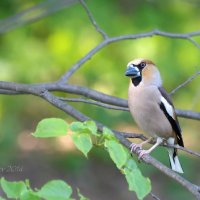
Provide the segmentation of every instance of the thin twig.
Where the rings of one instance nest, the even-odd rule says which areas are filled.
[[[189,83],[199,75],[200,75],[200,71],[197,71],[196,73],[191,76],[185,81],[181,84],[179,85],[174,89],[170,92],[170,95],[172,95],[176,92],[181,88],[185,86]]]
[[[101,103],[109,104],[113,106],[117,106],[117,108],[122,107],[121,110],[127,111],[128,105],[127,100],[120,98],[108,95],[85,87],[74,85],[66,84],[58,82],[47,83],[29,84],[21,84],[12,82],[8,82],[0,81],[0,94],[30,94],[35,94],[35,90],[61,91],[73,94],[81,95],[85,97],[90,98],[96,101],[103,102]],[[191,119],[200,120],[200,113],[189,110],[184,110],[176,109],[176,114],[180,117]]]
[[[141,159],[145,162],[155,167],[163,173],[175,180],[188,190],[198,199],[200,199],[200,194],[199,190],[200,188],[196,185],[190,182],[161,163],[149,155],[146,155]],[[89,118],[80,112],[75,109],[71,106],[65,103],[57,97],[47,91],[45,91],[41,93],[38,93],[38,97],[39,96],[43,98],[53,105],[57,107],[67,113],[71,116],[75,118],[80,121],[84,121],[89,119]],[[114,131],[115,134],[122,144],[128,148],[130,147],[131,142],[126,139],[120,132],[116,131]],[[102,131],[103,127],[103,125],[99,123],[97,123],[97,124],[99,131]],[[138,155],[139,153],[140,152],[136,149],[133,153]]]
[[[150,164],[155,167],[163,173],[175,180],[192,193],[196,198],[196,199],[200,200],[200,187],[192,183],[184,178],[167,167],[154,158],[147,154],[148,155],[143,156],[142,159],[145,163]],[[131,143],[131,142],[122,137],[118,135],[115,136],[120,140],[120,141],[122,144],[128,148],[130,147]],[[132,152],[137,155],[139,155],[140,151],[141,150],[137,149]],[[119,132],[114,132],[117,133]]]
[[[155,193],[150,192],[150,194],[152,197],[152,198],[156,200],[160,200],[161,199],[154,194]]]
[[[109,109],[118,110],[125,111],[129,111],[129,109],[127,108],[116,106],[114,106],[103,103],[91,100],[80,98],[67,98],[59,97],[59,99],[63,101],[74,102],[81,102],[94,105],[102,107]]]
[[[91,89],[80,86],[71,85],[67,84],[63,84],[65,85],[59,85],[59,87],[57,87],[57,90],[65,91],[74,94],[78,94],[88,98],[90,98],[96,101],[98,101],[106,104],[110,104],[115,106],[122,107],[121,111],[122,110],[127,111],[128,105],[128,104],[127,100],[120,98],[108,95]],[[193,119],[200,120],[200,113],[188,110],[184,110],[176,109],[176,114],[180,117],[191,119]],[[50,90],[52,90],[52,87],[49,87]],[[123,109],[124,108],[126,109]]]
[[[200,120],[200,112],[197,112],[189,110],[183,110],[177,109],[175,110],[177,115],[178,116],[184,118],[191,119],[195,119]]]
[[[140,133],[133,133],[123,132],[119,132],[126,138],[138,138],[144,141],[148,139],[149,138],[144,135]]]
[[[48,94],[46,100],[48,100],[51,104],[53,100],[54,102],[55,100],[55,99],[60,102],[59,105],[64,111],[67,104],[62,101],[60,101],[59,97],[54,97],[56,96],[51,95],[51,93],[47,92],[47,87],[52,84],[19,84],[15,83],[5,82],[0,81],[0,88],[4,89],[11,90],[11,92],[19,92],[36,95],[43,97],[44,97],[44,94]],[[123,136],[127,137],[131,137],[138,138],[145,140],[146,139],[145,136],[141,136],[140,134],[131,134],[127,133]],[[177,146],[171,146],[182,150],[194,155],[199,156],[199,153],[195,152],[191,151],[193,150],[188,150],[184,148]],[[54,99],[52,98],[53,96],[54,98]],[[51,96],[51,100],[50,98]],[[82,99],[81,100],[82,102]],[[96,102],[95,103],[96,105]],[[101,105],[102,107],[102,104]]]
[[[146,33],[127,35],[124,35],[116,37],[109,38],[104,36],[105,40],[98,45],[87,54],[74,65],[61,77],[59,81],[53,83],[37,84],[21,84],[5,82],[0,82],[0,92],[7,94],[31,94],[36,95],[44,99],[56,107],[68,114],[74,118],[80,121],[84,121],[90,119],[88,117],[67,103],[55,96],[49,91],[61,91],[81,95],[94,100],[97,100],[102,103],[105,103],[126,108],[127,108],[127,102],[126,100],[114,97],[83,87],[66,84],[65,83],[72,74],[77,70],[88,60],[95,54],[101,50],[102,48],[111,43],[123,40],[136,39],[154,36],[157,35],[161,36],[166,37],[189,40],[194,45],[199,48],[199,44],[194,41],[192,37],[200,35],[200,31],[192,32],[184,34],[173,33],[163,32],[158,30],[154,30]],[[194,195],[198,199],[200,199],[200,188],[196,185],[187,180],[183,177],[173,171],[149,155],[145,155],[142,159],[144,162],[150,164],[163,173],[175,180]],[[114,132],[116,136],[122,144],[128,148],[130,147],[130,141],[125,138],[123,134],[115,130]],[[99,27],[90,12],[86,5],[85,6],[86,11],[95,29],[99,32]],[[191,111],[186,111],[187,118],[192,117],[200,119],[200,113],[194,113]],[[97,124],[99,131],[102,131],[103,125],[97,122]],[[137,149],[132,152],[138,156],[139,151]],[[83,6],[84,6],[83,0],[80,0]],[[182,114],[180,110],[178,110],[180,116]],[[100,28],[100,33],[103,35],[104,32],[102,33]],[[134,135],[138,137],[140,135]],[[181,148],[177,146],[176,148]],[[190,151],[191,155],[193,153]]]
[[[200,44],[193,39],[194,38],[189,37],[188,40],[198,48],[200,49]]]
[[[60,99],[49,92],[48,91],[44,91],[46,92],[40,93],[37,95],[39,96],[46,100],[53,105],[58,108],[65,112],[74,118],[80,121],[85,121],[89,119],[89,117],[88,117],[75,109],[73,107],[66,103],[60,100]]]
[[[45,100],[47,100],[51,103],[52,100],[53,101],[51,93],[47,92],[48,90],[53,88],[54,91],[55,89],[56,83],[36,84],[20,84],[8,82],[4,82],[0,81],[0,88],[7,92],[6,93],[7,95],[8,89],[11,93],[14,92],[22,92],[22,94],[27,93],[27,94],[31,94],[39,96],[44,97],[44,94],[49,94],[45,97],[50,97]],[[90,103],[100,106],[106,107],[110,109],[119,109],[120,107],[118,106],[112,106],[98,102],[81,99],[68,98],[69,101],[80,101],[86,103]],[[140,134],[135,134],[123,133],[124,135],[124,137],[130,137],[139,138],[143,140],[147,139],[146,138],[146,137]],[[65,98],[53,96],[55,101],[56,98],[58,102],[58,100],[63,103],[59,103],[59,107],[60,106],[62,105],[62,109],[65,110],[66,105],[70,106],[62,101],[67,99]],[[172,147],[180,149],[194,155],[199,156],[199,153],[195,152],[192,151],[182,147],[176,146],[170,146]],[[121,111],[122,110],[128,110],[128,108],[121,107]],[[188,113],[193,112],[191,111],[185,111]],[[200,113],[193,113],[194,115],[196,114],[200,114]],[[58,90],[56,91],[59,91],[59,87],[57,88]],[[51,96],[51,101],[49,99]],[[52,88],[50,87],[51,85],[52,87]]]
[[[96,22],[96,21],[93,16],[93,15],[88,8],[87,5],[84,0],[79,0],[79,1],[85,10],[93,26],[95,27],[96,31],[100,33],[105,40],[106,38],[107,40],[108,36],[99,26]]]
[[[123,35],[115,37],[111,37],[106,39],[100,43],[95,47],[91,50],[82,58],[75,64],[63,75],[61,77],[59,81],[62,82],[66,82],[72,75],[74,73],[87,61],[94,55],[98,52],[103,48],[109,44],[114,42],[118,42],[124,40],[130,40],[143,38],[148,37],[152,37],[157,35],[159,36],[172,38],[179,39],[184,39],[188,40],[192,42],[193,45],[195,41],[191,41],[191,38],[192,37],[198,36],[200,35],[200,31],[185,33],[175,33],[165,32],[158,30],[151,30],[153,31],[143,33],[126,35]]]
[[[175,148],[181,150],[190,154],[196,156],[200,158],[200,153],[198,152],[196,152],[187,148],[177,145],[171,145],[167,144],[169,145],[163,144],[163,146],[168,147]]]
[[[58,0],[60,1],[55,0],[53,1],[44,1],[23,11],[19,13],[9,17],[5,19],[0,20],[0,34],[6,33],[7,32],[20,26],[26,25],[39,20],[49,15],[67,7],[78,1],[76,0]]]
[[[80,98],[66,98],[60,97],[61,100],[69,101],[74,102],[81,102],[89,104],[95,105],[109,109],[111,109],[123,111],[129,112],[129,109],[126,104],[126,107],[122,106],[119,106],[119,102],[121,101],[117,101],[117,104],[115,104],[116,100],[115,102],[116,97],[113,97],[113,100],[112,105],[108,105],[108,102],[103,100],[101,100],[101,102],[97,102],[96,99],[97,101],[96,97],[94,100],[96,101],[93,101]],[[200,120],[200,114],[199,112],[195,112],[190,110],[184,110],[176,109],[176,112],[177,116],[189,119],[193,119]],[[108,95],[102,94],[106,97]],[[100,103],[102,102],[106,102],[104,103]],[[124,105],[123,102],[122,105]],[[92,96],[91,98],[93,99]],[[117,106],[112,106],[115,105]],[[1,90],[0,92],[1,94]]]
[[[175,148],[190,154],[196,156],[200,158],[200,153],[192,150],[185,147],[183,147],[178,145],[162,144],[160,146]],[[144,141],[148,139],[147,137],[142,134],[132,133],[119,132],[122,134],[123,134],[124,137],[129,138],[136,138],[140,139]],[[155,144],[155,141],[150,141],[149,144]]]

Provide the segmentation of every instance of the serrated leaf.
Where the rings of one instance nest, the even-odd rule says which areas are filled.
[[[38,196],[47,200],[69,200],[71,196],[72,192],[72,190],[70,186],[65,182],[60,180],[54,180],[47,183],[37,192]]]
[[[55,137],[62,136],[67,134],[68,125],[65,120],[58,118],[47,118],[49,119],[44,119],[39,122],[36,128],[36,130],[32,135],[35,137],[44,138]]]
[[[149,179],[144,177],[141,173],[141,172],[137,166],[136,166],[135,162],[132,159],[127,162],[129,162],[128,167],[125,167],[124,169],[124,173],[129,186],[129,190],[131,191],[135,191],[138,198],[139,199],[143,199],[151,190],[151,184]]]
[[[1,178],[1,186],[3,190],[6,194],[8,198],[20,198],[21,195],[27,191],[27,188],[24,182],[20,181],[16,182],[10,182],[6,180],[3,178]]]
[[[83,154],[87,157],[88,152],[90,151],[93,145],[92,146],[92,141],[90,135],[86,133],[74,133],[73,135],[72,133],[72,138],[75,145]]]
[[[104,144],[108,151],[111,158],[114,162],[116,164],[117,168],[121,169],[126,163],[129,155],[128,153],[122,145],[118,142],[114,140],[105,140],[105,143]]]
[[[103,127],[103,136],[107,139],[113,140],[117,140],[113,132],[109,129],[105,127]]]
[[[89,121],[85,121],[84,124],[85,126],[86,124],[86,126],[92,134],[98,136],[99,134],[97,132],[97,127],[95,122],[90,120]]]

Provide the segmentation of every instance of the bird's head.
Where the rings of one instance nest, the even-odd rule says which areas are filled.
[[[159,87],[162,83],[159,71],[153,62],[149,60],[141,58],[130,61],[127,66],[127,68],[125,74],[126,76],[130,77],[134,86],[138,86],[141,82],[142,83],[146,85],[155,85]]]

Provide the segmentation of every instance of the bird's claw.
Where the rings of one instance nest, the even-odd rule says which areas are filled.
[[[140,150],[139,153],[138,158],[140,159],[145,155],[149,154],[149,151],[147,150]]]
[[[130,151],[132,152],[135,151],[138,147],[141,151],[142,146],[143,145],[139,144],[131,143],[130,148],[131,150]]]

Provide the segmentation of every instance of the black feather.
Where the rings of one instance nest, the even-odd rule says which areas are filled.
[[[135,87],[138,86],[142,79],[141,76],[137,76],[139,77],[133,78],[131,79],[133,84],[134,84]]]
[[[177,141],[179,145],[184,147],[183,139],[182,138],[181,129],[179,123],[176,117],[175,117],[176,119],[174,119],[168,114],[164,105],[163,104],[164,110],[162,109],[164,113],[168,119],[172,127],[175,132],[177,137]],[[174,108],[173,104],[169,95],[163,87],[160,87],[158,88],[161,94],[172,107]]]
[[[160,106],[160,107],[163,112],[169,121],[172,127],[172,128],[175,132],[177,137],[177,141],[180,146],[184,147],[184,144],[182,138],[180,127],[178,123],[169,115],[163,103],[161,101]]]

